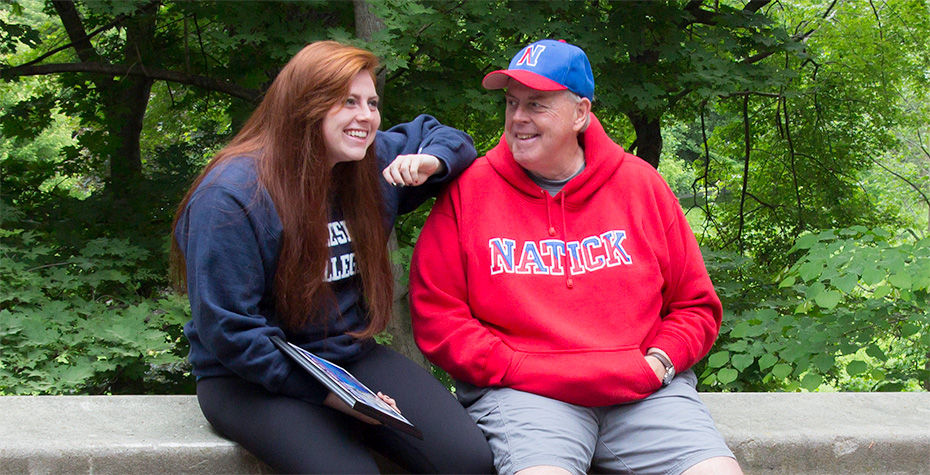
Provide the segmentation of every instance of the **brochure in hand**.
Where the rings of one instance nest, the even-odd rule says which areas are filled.
[[[302,348],[286,341],[276,336],[271,336],[271,340],[276,346],[335,394],[354,410],[422,440],[422,432],[346,370],[341,367]]]

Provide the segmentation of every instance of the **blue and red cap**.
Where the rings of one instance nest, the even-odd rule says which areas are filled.
[[[504,89],[511,78],[533,89],[547,91],[569,90],[580,96],[593,100],[594,92],[594,82],[592,70],[588,59],[583,50],[562,40],[553,40],[548,39],[535,42],[522,49],[514,56],[506,70],[493,71],[484,77],[481,84],[487,89]]]

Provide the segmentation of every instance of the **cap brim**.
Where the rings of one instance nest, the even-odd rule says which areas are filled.
[[[506,88],[508,83],[511,78],[530,88],[543,91],[551,91],[566,90],[567,87],[538,74],[529,71],[521,70],[499,70],[487,74],[482,81],[483,87],[490,90]]]

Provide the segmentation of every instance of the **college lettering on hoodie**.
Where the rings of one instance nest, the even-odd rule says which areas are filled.
[[[568,264],[570,274],[575,275],[599,270],[608,267],[632,264],[633,260],[621,243],[627,238],[624,230],[612,230],[602,234],[589,236],[577,241],[566,242],[561,240],[551,239],[536,241],[525,241],[518,247],[516,240],[502,237],[489,238],[489,245],[491,261],[491,275],[506,273],[520,274],[565,275],[564,267]]]
[[[355,254],[349,245],[351,238],[344,220],[341,220],[328,223],[329,235],[328,247],[335,248],[328,264],[324,280],[327,282],[332,282],[348,278],[356,274],[357,270]]]

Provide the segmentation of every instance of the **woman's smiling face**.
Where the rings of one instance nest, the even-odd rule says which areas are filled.
[[[326,157],[332,165],[341,162],[362,160],[365,156],[367,149],[373,142],[381,121],[380,112],[378,108],[378,98],[373,80],[368,71],[361,71],[355,77],[350,84],[348,95],[343,102],[336,105],[328,111],[322,122],[324,141],[326,148]]]

